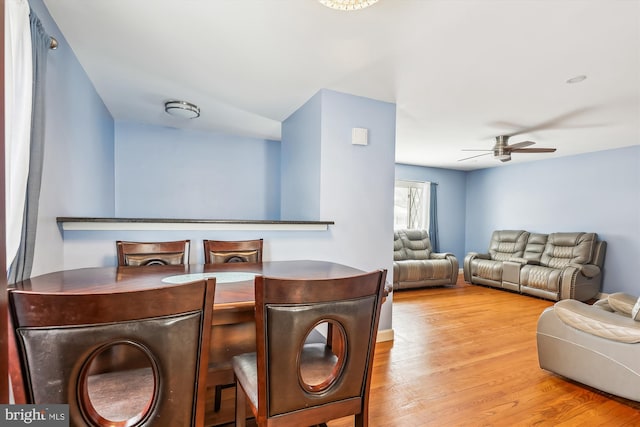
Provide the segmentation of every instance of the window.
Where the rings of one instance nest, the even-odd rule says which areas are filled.
[[[429,209],[430,187],[429,182],[424,182],[400,180],[396,180],[395,184],[394,203],[394,229],[428,229],[429,223]]]

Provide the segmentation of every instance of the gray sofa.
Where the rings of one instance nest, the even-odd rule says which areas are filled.
[[[469,252],[465,258],[463,266],[464,278],[467,283],[478,284],[514,291],[556,301],[569,298],[584,301],[594,298],[599,294],[602,282],[602,271],[606,248],[606,242],[598,240],[597,233],[569,232],[545,234],[533,233],[523,230],[498,230],[493,232],[487,253]]]
[[[541,368],[606,392],[625,398],[640,401],[640,313],[637,308],[640,304],[638,298],[624,293],[614,293],[592,305],[573,300],[564,300],[557,302],[542,313],[537,323],[537,344],[539,364]]]
[[[394,231],[394,259],[393,290],[431,286],[454,285],[457,280],[459,264],[457,259],[452,253],[433,253],[430,239],[427,231],[410,229]]]

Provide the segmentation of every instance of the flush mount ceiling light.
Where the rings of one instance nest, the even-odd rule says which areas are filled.
[[[372,5],[376,3],[379,0],[319,0],[319,2],[328,7],[334,9],[344,11],[351,11],[363,9]]]
[[[183,118],[191,119],[196,118],[200,116],[200,111],[199,107],[191,103],[184,101],[169,101],[165,103],[165,110],[167,113],[176,117]]]

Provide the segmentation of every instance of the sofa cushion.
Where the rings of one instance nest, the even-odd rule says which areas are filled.
[[[409,230],[403,230],[398,232],[406,253],[406,259],[417,260],[429,260],[432,249],[429,236],[426,230],[411,229]]]
[[[595,246],[598,236],[594,233],[587,233],[577,232],[575,233],[553,233],[548,236],[544,251],[540,259],[540,264],[548,267],[560,269],[565,267],[570,264],[586,264],[590,262],[593,256]]]
[[[525,249],[529,233],[523,230],[497,230],[492,233],[491,240],[489,246],[488,252],[493,260],[504,261],[514,257],[522,257]]]
[[[524,252],[523,257],[525,260],[530,261],[540,262],[541,256],[543,252],[548,238],[548,234],[530,233],[527,242]]]
[[[475,259],[471,261],[471,272],[473,276],[496,281],[500,281],[502,279],[503,263],[502,261],[479,259]]]
[[[561,270],[544,266],[532,265],[524,265],[520,272],[520,285],[528,287],[553,292],[559,292],[560,288],[561,274]]]
[[[430,260],[410,260],[402,261],[402,268],[398,269],[399,274],[399,278],[393,280],[412,282],[410,281],[418,281],[434,279],[446,279],[452,275],[452,264],[450,260],[446,259],[432,259]]]
[[[406,251],[405,251],[403,243],[400,236],[399,232],[395,231],[397,232],[394,232],[394,261],[404,260],[408,259]]]

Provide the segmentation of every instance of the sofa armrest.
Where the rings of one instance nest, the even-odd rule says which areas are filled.
[[[572,263],[567,266],[576,269],[579,273],[588,278],[593,278],[600,274],[601,270],[597,265],[589,264],[576,264]]]
[[[400,267],[397,261],[394,261],[393,264],[393,284],[395,284],[399,282],[400,272]]]
[[[575,299],[581,301],[586,301],[596,296],[600,291],[602,278],[600,268],[592,264],[577,264],[571,263],[566,266],[560,271],[561,279],[560,299]]]
[[[502,267],[503,268],[502,279],[503,283],[506,282],[519,289],[520,281],[520,269],[526,262],[513,261],[513,259],[503,262]]]
[[[640,343],[640,322],[634,320],[629,317],[623,317],[596,307],[591,306],[572,299],[558,301],[554,306],[553,309],[560,319],[568,325],[587,333],[611,340],[626,343]]]
[[[465,256],[463,263],[463,276],[466,283],[471,283],[471,262],[475,259],[479,258],[480,259],[491,259],[490,254],[486,253],[470,252]]]
[[[454,256],[454,254],[452,253],[431,253],[430,255],[430,259],[446,259],[446,258]]]

